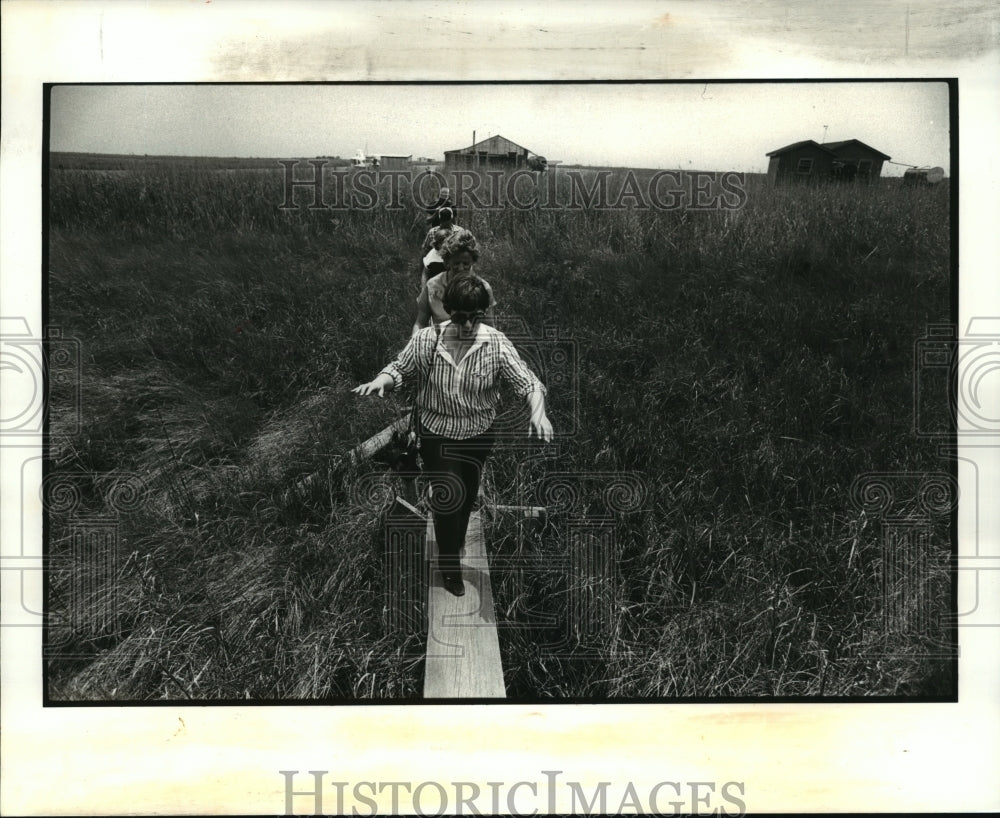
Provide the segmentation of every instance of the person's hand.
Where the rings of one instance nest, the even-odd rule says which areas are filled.
[[[380,398],[384,396],[385,388],[393,386],[393,381],[390,375],[385,374],[381,374],[369,382],[358,386],[350,391],[361,396],[365,396],[377,393]]]
[[[547,443],[552,441],[553,433],[553,428],[546,414],[543,412],[539,414],[532,413],[529,423],[529,437],[536,436],[541,440]]]

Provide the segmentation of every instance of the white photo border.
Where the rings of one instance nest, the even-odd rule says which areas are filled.
[[[275,814],[285,809],[286,779],[279,771],[297,770],[296,789],[309,788],[309,770],[327,770],[330,782],[546,782],[544,771],[556,770],[591,793],[602,779],[648,791],[659,782],[744,782],[742,797],[749,812],[990,810],[1000,808],[995,772],[1000,766],[998,583],[1000,528],[996,504],[979,502],[999,482],[990,440],[964,447],[958,473],[963,489],[979,487],[975,504],[965,493],[959,516],[960,558],[983,570],[959,572],[960,611],[978,603],[977,627],[962,627],[958,704],[532,705],[449,707],[42,707],[40,630],[7,626],[21,586],[40,579],[26,562],[41,552],[40,505],[21,502],[20,475],[37,467],[40,443],[2,441],[3,537],[2,722],[2,814]],[[13,2],[3,3],[2,266],[0,313],[24,317],[33,331],[40,332],[42,87],[47,82],[254,82],[386,80],[912,78],[958,77],[960,130],[959,331],[974,317],[1000,316],[996,263],[1000,167],[989,158],[1000,143],[1000,71],[996,19],[978,51],[956,40],[919,52],[908,29],[906,53],[831,48],[830,36],[859,19],[893,6],[882,2],[840,4],[762,35],[723,3],[552,4],[528,13],[521,4],[399,3],[113,2]],[[408,32],[438,32],[448,47],[439,49]],[[972,2],[935,7],[942,14],[982,7]],[[297,797],[295,812],[313,813],[311,799]],[[377,796],[380,812],[389,809],[389,791]],[[554,804],[558,812],[570,808],[563,791]],[[773,16],[788,5],[761,4]]]

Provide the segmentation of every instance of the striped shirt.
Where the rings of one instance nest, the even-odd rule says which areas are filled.
[[[536,390],[545,394],[545,388],[521,358],[511,341],[502,332],[479,322],[474,343],[457,365],[442,342],[443,333],[432,327],[426,328],[414,335],[398,357],[379,373],[391,375],[396,389],[419,378],[417,401],[420,423],[433,433],[455,440],[463,440],[482,434],[492,426],[500,396],[501,382],[509,386],[517,396],[523,397]]]

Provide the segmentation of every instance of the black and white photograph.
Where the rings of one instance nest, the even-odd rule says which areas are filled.
[[[969,635],[988,640],[992,513],[981,502],[997,479],[984,457],[996,440],[998,308],[972,295],[988,259],[980,196],[991,167],[966,106],[990,93],[955,70],[860,69],[728,71],[707,52],[680,71],[655,71],[627,46],[691,24],[678,7],[623,38],[614,59],[644,70],[594,71],[512,71],[505,29],[443,58],[450,71],[417,71],[419,48],[399,48],[380,69],[317,70],[334,52],[357,56],[365,2],[344,4],[343,42],[311,57],[297,52],[294,18],[266,33],[273,50],[259,50],[259,19],[231,29],[207,70],[194,61],[174,72],[49,73],[37,88],[36,203],[39,231],[5,247],[3,340],[5,491],[5,641],[38,640],[18,661],[45,730],[111,719],[96,758],[120,758],[133,719],[138,758],[166,760],[186,745],[206,761],[187,800],[143,773],[142,811],[529,813],[544,806],[570,812],[762,811],[788,804],[762,792],[781,770],[746,752],[760,734],[799,765],[803,804],[845,806],[848,794],[823,801],[823,770],[837,757],[863,778],[858,746],[894,759],[873,797],[888,799],[930,763],[909,739],[915,709],[959,707],[980,684]],[[646,765],[602,781],[602,742],[628,747],[646,723],[649,750],[675,729],[690,739],[668,752],[669,769]],[[902,59],[931,59],[928,9],[904,7],[877,19],[901,25]],[[141,58],[121,16],[101,14],[98,51]],[[200,796],[229,774],[267,795],[206,808]],[[437,730],[455,768],[444,773],[423,762],[416,748]],[[41,261],[17,288],[38,310],[13,308],[12,265]],[[464,33],[440,10],[427,12],[424,36]],[[379,756],[401,734],[405,775]],[[712,3],[697,27],[728,18]],[[483,775],[492,758],[507,759],[488,785]],[[7,136],[5,211],[13,186]],[[22,691],[7,659],[4,687]],[[805,65],[805,53],[791,51],[782,65]],[[83,804],[96,782],[74,783]],[[492,53],[506,70],[484,69]]]
[[[52,434],[45,488],[50,556],[47,674],[49,701],[497,700],[568,701],[831,697],[954,699],[956,672],[950,562],[956,482],[938,447],[949,431],[947,361],[938,363],[953,310],[951,92],[946,81],[873,82],[311,85],[55,85],[48,102],[48,321],[77,342],[79,380],[50,391]],[[664,134],[663,112],[686,127]],[[928,335],[915,370],[913,340]]]

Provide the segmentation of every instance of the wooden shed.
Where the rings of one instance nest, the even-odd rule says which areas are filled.
[[[806,140],[791,144],[766,154],[770,159],[768,169],[768,178],[771,183],[776,184],[784,182],[804,182],[809,183],[829,179],[833,173],[834,154],[813,140]]]
[[[464,148],[444,152],[446,170],[515,170],[528,167],[529,150],[500,135],[495,135]]]
[[[843,181],[876,182],[880,177],[884,162],[889,161],[891,157],[856,139],[825,143],[821,146],[835,154],[834,169],[834,178]]]
[[[811,140],[797,142],[766,154],[770,159],[768,169],[768,178],[771,183],[797,182],[843,181],[876,182],[880,177],[883,163],[892,158],[857,140],[851,140],[821,144]]]
[[[379,155],[379,170],[406,170],[410,168],[412,155]]]

